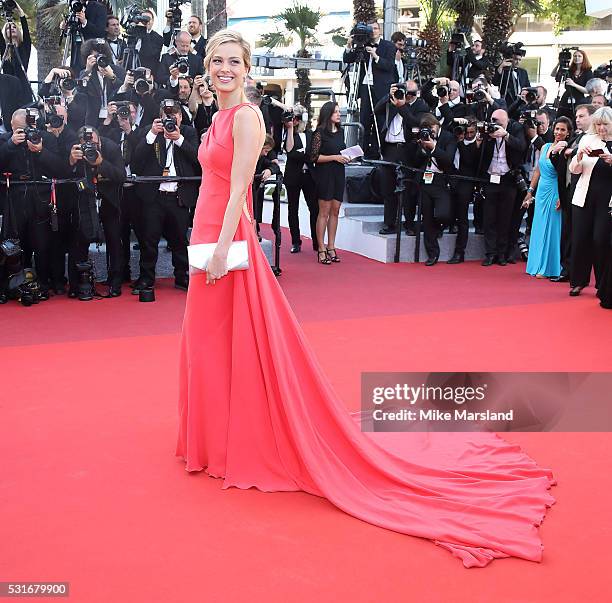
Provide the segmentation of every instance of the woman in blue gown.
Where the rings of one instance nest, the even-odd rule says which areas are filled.
[[[543,145],[540,152],[540,157],[532,178],[530,189],[523,203],[523,207],[528,207],[533,201],[533,190],[537,188],[535,196],[535,209],[529,246],[529,252],[526,272],[538,278],[558,277],[561,273],[561,231],[562,219],[558,180],[559,176],[551,160],[551,154],[562,154],[567,146],[569,138],[572,132],[571,122],[565,118],[559,118],[554,125],[554,142]],[[563,164],[562,180],[565,181],[565,164]]]

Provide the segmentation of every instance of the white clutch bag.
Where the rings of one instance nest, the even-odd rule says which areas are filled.
[[[205,271],[208,263],[218,243],[204,243],[200,244],[190,245],[187,247],[190,272],[198,272]],[[247,240],[233,241],[229,248],[227,258],[227,267],[229,271],[238,270],[245,270],[249,268],[249,260]]]

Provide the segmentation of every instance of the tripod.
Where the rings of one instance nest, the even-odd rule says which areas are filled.
[[[405,81],[412,80],[416,81],[420,87],[421,85],[421,75],[418,60],[414,59],[408,59],[406,63],[405,75],[404,76]]]
[[[554,109],[558,110],[562,96],[563,96],[561,91],[563,86],[563,90],[568,93],[568,100],[571,116],[573,116],[575,112],[575,108],[576,100],[572,92],[567,90],[566,84],[566,80],[569,74],[568,70],[561,70],[558,74],[558,88],[557,95],[553,104]]]
[[[516,67],[504,67],[501,80],[500,87],[500,98],[506,100],[506,96],[510,87],[510,83],[512,83],[511,94],[513,99],[515,99],[519,96],[520,90],[517,89],[518,83],[518,76],[516,79],[514,76],[516,72]]]
[[[358,100],[362,69],[365,65],[365,57],[358,54],[357,59],[352,65],[349,70],[349,88],[347,117],[349,121],[358,121],[355,117],[359,112],[359,107]],[[368,97],[373,123],[377,138],[379,153],[382,160],[382,147],[380,134],[374,108],[371,84],[366,84],[368,91]],[[365,153],[368,149],[363,149]],[[358,53],[361,51],[357,50]]]
[[[70,57],[70,67],[78,72],[80,71],[81,63],[79,55],[80,46],[83,41],[83,37],[80,22],[70,15],[66,22],[66,27],[63,31],[60,38],[60,45],[62,38],[65,38],[62,61],[62,65],[68,65],[68,57]]]
[[[137,44],[139,37],[132,33],[128,33],[127,40],[127,46],[124,50],[122,61],[122,65],[126,72],[135,70],[141,66]]]

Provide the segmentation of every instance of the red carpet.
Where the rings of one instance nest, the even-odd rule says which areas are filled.
[[[117,602],[352,601],[460,601],[481,602],[605,601],[612,596],[608,575],[612,483],[608,434],[515,433],[504,437],[520,445],[542,466],[552,468],[559,484],[551,491],[557,500],[540,528],[545,548],[541,565],[516,559],[499,560],[483,570],[466,570],[456,558],[430,542],[374,527],[345,514],[323,499],[300,493],[263,494],[255,490],[220,490],[221,483],[203,474],[187,474],[175,456],[177,348],[184,294],[165,282],[157,288],[157,303],[141,304],[131,295],[85,303],[58,298],[29,309],[13,303],[0,308],[2,354],[0,524],[0,581],[69,581],[72,602]],[[305,241],[303,254],[282,256],[284,272],[280,280],[322,364],[349,409],[358,409],[360,372],[368,370],[611,371],[612,313],[600,309],[590,288],[580,298],[569,298],[567,286],[538,281],[524,274],[524,265],[484,268],[475,262],[456,266],[384,265],[343,252],[341,265],[319,266]]]

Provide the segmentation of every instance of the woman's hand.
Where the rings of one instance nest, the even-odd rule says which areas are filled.
[[[521,208],[525,209],[529,207],[533,201],[533,197],[532,193],[528,192],[521,206]]]
[[[603,153],[599,155],[599,158],[607,164],[610,165],[612,165],[612,154],[610,153]]]
[[[551,152],[554,153],[559,153],[563,151],[567,146],[568,145],[567,141],[558,141],[553,147]]]
[[[348,164],[350,162],[350,158],[346,157],[342,155],[336,155],[335,157],[335,161],[344,165]]]
[[[560,199],[557,199],[555,206],[555,209],[558,211],[562,210],[561,209],[561,204]]]
[[[227,264],[227,253],[223,254],[215,250],[207,265],[206,272],[206,284],[215,284],[216,280],[220,279],[228,273]]]
[[[575,82],[570,78],[566,78],[565,83],[566,86],[570,86],[575,87]]]
[[[576,157],[578,162],[581,162],[585,154],[588,156],[592,149],[588,146],[586,146],[581,149],[578,152]]]

